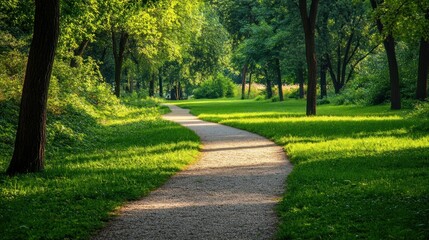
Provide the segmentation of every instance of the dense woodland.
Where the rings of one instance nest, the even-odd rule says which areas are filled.
[[[184,1],[166,0],[152,1],[122,0],[108,1],[90,0],[35,2],[28,0],[15,1],[9,0],[0,6],[0,101],[3,116],[16,116],[20,101],[21,110],[14,159],[43,159],[43,147],[46,137],[45,129],[46,113],[59,115],[68,108],[74,108],[83,100],[99,107],[109,106],[123,96],[131,95],[139,98],[156,97],[171,99],[231,97],[249,98],[258,95],[274,101],[283,101],[285,97],[307,98],[307,115],[316,115],[316,104],[334,103],[339,104],[380,104],[390,102],[392,110],[413,106],[417,100],[427,100],[427,81],[429,62],[429,1],[387,0],[353,1],[283,0],[265,1],[235,0],[215,1]],[[17,160],[16,167],[12,163],[9,173],[43,170],[43,163],[33,163],[31,167],[19,168],[22,164]],[[3,127],[6,132],[15,131],[16,125],[5,117]],[[255,93],[251,86],[256,83],[264,88]],[[30,155],[23,147],[31,148],[35,155]],[[10,139],[2,142],[14,142]]]

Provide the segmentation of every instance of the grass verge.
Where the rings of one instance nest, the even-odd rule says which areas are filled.
[[[362,107],[356,106],[335,106],[325,105],[318,107],[318,117],[304,117],[305,105],[304,101],[290,100],[282,103],[265,101],[259,102],[248,100],[222,100],[203,100],[178,103],[182,107],[190,108],[192,113],[205,120],[217,122],[257,133],[272,139],[283,147],[294,165],[294,171],[288,176],[287,191],[278,207],[281,223],[277,235],[277,239],[429,239],[429,136],[428,130],[429,122],[427,114],[416,117],[405,111],[390,111],[387,106]]]
[[[110,113],[102,114],[95,109],[90,110],[88,104],[79,110],[74,108],[79,104],[75,103],[73,108],[67,109],[67,113],[50,117],[48,129],[49,137],[45,171],[41,173],[22,175],[11,178],[0,174],[0,239],[86,239],[97,229],[102,227],[109,218],[111,213],[126,201],[140,198],[161,185],[173,174],[187,165],[195,159],[198,153],[199,143],[198,137],[191,131],[172,123],[160,119],[160,112],[166,111],[152,105],[119,107]],[[4,138],[1,145],[0,162],[0,172],[5,172],[11,153],[10,141]]]

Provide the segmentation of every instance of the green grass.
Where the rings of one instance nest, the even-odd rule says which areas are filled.
[[[412,117],[409,111],[390,111],[387,106],[362,107],[358,106],[339,106],[323,105],[318,107],[318,117],[304,117],[305,105],[304,101],[290,100],[282,103],[265,101],[259,102],[248,100],[227,100],[203,100],[178,103],[182,107],[190,108],[191,112],[206,120],[213,121],[254,132],[272,139],[284,147],[289,158],[294,165],[294,169],[287,179],[287,191],[278,207],[281,223],[277,235],[278,239],[429,239],[429,135],[428,131],[429,121],[427,117]]]
[[[160,119],[160,110],[155,107],[129,107],[117,108],[114,114],[95,116],[97,111],[81,111],[71,108],[67,114],[50,116],[48,132],[50,135],[47,149],[46,168],[44,172],[17,176],[12,178],[0,174],[0,239],[86,239],[105,224],[113,211],[126,201],[140,198],[161,185],[173,174],[195,160],[199,150],[199,138],[192,132],[177,125]],[[0,157],[0,172],[4,173],[10,159],[12,149],[6,141],[2,141]]]

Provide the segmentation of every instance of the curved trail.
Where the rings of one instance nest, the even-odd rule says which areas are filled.
[[[251,133],[222,125],[203,121],[189,114],[189,110],[182,109],[173,105],[168,105],[173,112],[163,116],[164,118],[178,123],[196,132],[201,138],[203,145],[201,160],[172,177],[165,185],[154,191],[148,196],[138,201],[127,204],[120,211],[120,215],[111,221],[94,239],[271,239],[276,230],[277,218],[274,207],[279,200],[284,190],[284,182],[292,167],[286,158],[282,148],[262,137]]]

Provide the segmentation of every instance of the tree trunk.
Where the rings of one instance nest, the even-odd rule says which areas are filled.
[[[181,83],[182,82],[178,81],[177,94],[177,99],[180,100],[183,98],[183,92],[182,88]]]
[[[242,94],[241,99],[245,99],[245,92],[246,80],[247,70],[248,68],[247,63],[243,66],[242,75]]]
[[[48,91],[49,85],[59,33],[59,0],[35,0],[36,9],[35,9],[34,32],[29,54],[25,77],[21,101],[18,127],[16,135],[14,152],[11,161],[7,170],[7,174],[11,176],[21,173],[34,172],[40,171],[44,169],[44,157],[46,138],[46,122]]]
[[[177,91],[176,92],[177,87],[176,86],[172,86],[174,87],[170,90],[170,100],[177,100],[177,95],[176,97]]]
[[[250,99],[251,90],[252,78],[253,72],[251,71],[249,75],[249,80],[248,95],[248,99]]]
[[[386,39],[384,41],[384,45],[385,47],[388,60],[389,70],[391,89],[391,108],[392,110],[396,110],[401,109],[400,85],[399,71],[397,62],[396,58],[395,47],[394,37],[393,39],[392,35],[388,35]]]
[[[133,77],[130,77],[129,71],[127,74],[128,86],[128,91],[131,93],[133,93],[134,88],[133,84],[134,86],[134,82],[132,78]]]
[[[103,64],[105,62],[105,58],[107,54],[107,47],[104,47],[104,48],[101,55],[100,60]]]
[[[327,97],[327,80],[326,78],[328,69],[325,57],[324,56],[321,60],[320,75],[320,81],[321,94],[320,96],[322,100],[325,97]]]
[[[396,58],[395,45],[395,41],[392,34],[388,34],[383,41],[383,42],[387,56],[388,61],[390,81],[391,93],[391,109],[396,110],[401,109],[400,84],[399,71],[397,62]],[[380,18],[376,18],[376,22],[379,32],[383,34],[384,27],[382,22]],[[378,6],[379,3],[383,3],[383,0],[370,0],[372,8],[375,10]]]
[[[264,69],[266,82],[266,98],[268,99],[272,98],[272,86],[271,79],[268,73],[268,70],[266,69]]]
[[[162,71],[162,66],[159,70],[158,75],[159,92],[159,95],[162,99],[163,95],[163,86]]]
[[[319,0],[312,0],[309,15],[307,8],[307,0],[299,0],[299,7],[303,25],[305,37],[306,55],[307,64],[308,68],[308,80],[307,99],[306,116],[316,115],[317,85],[317,63],[315,49],[315,27],[316,23],[317,11]]]
[[[154,97],[155,91],[155,80],[156,76],[155,73],[152,73],[150,78],[149,87],[149,97]]]
[[[275,65],[276,75],[278,87],[279,101],[284,101],[283,91],[282,87],[281,70],[280,65],[280,61],[277,57],[275,60]]]
[[[74,56],[71,60],[70,65],[72,67],[78,67],[78,63],[76,58],[78,57],[82,57],[85,50],[88,45],[89,41],[90,40],[83,40],[80,44],[78,48],[74,50]]]
[[[119,42],[119,47],[118,47],[116,39],[116,34],[113,28],[113,26],[111,30],[112,35],[113,51],[115,66],[115,95],[120,98],[121,79],[122,67],[124,56],[125,49],[127,41],[128,41],[129,34],[123,31],[122,30]]]
[[[296,72],[296,77],[299,84],[299,98],[302,99],[303,99],[305,94],[304,87],[305,78],[304,77],[304,70],[301,64],[300,63],[297,67]]]
[[[429,57],[429,41],[422,38],[420,42],[419,58],[418,75],[416,94],[416,99],[423,101],[428,97],[428,79]]]

